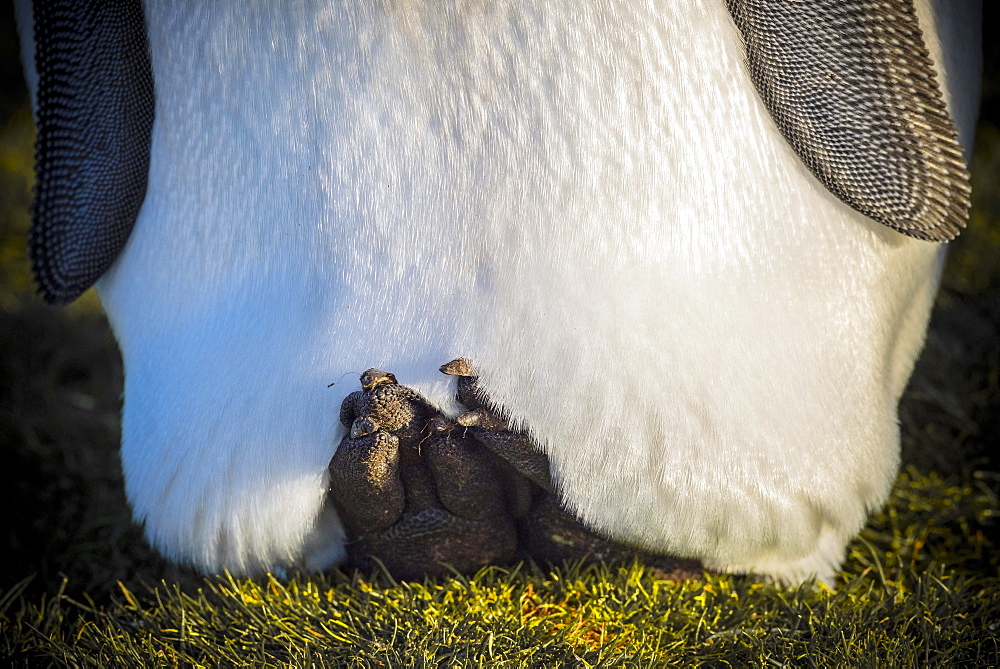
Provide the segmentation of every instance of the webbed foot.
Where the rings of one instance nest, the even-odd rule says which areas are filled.
[[[697,562],[653,554],[609,540],[592,531],[561,506],[551,478],[548,458],[525,432],[516,430],[498,413],[477,384],[471,365],[461,358],[442,366],[441,371],[458,377],[458,400],[469,409],[450,422],[413,390],[399,384],[392,374],[371,368],[361,376],[362,389],[347,396],[341,408],[340,421],[349,428],[330,464],[330,494],[348,534],[348,564],[367,571],[380,561],[395,577],[412,578],[449,573],[449,567],[467,573],[489,564],[503,564],[521,556],[553,563],[568,559],[627,560],[638,558],[674,578],[694,578],[703,572]]]
[[[515,429],[497,412],[487,396],[477,384],[478,380],[469,361],[460,357],[440,367],[443,373],[458,377],[458,400],[469,409],[455,419],[459,424],[468,427],[470,434],[537,487],[530,511],[517,519],[522,552],[537,560],[554,563],[565,560],[588,559],[601,561],[638,559],[675,578],[695,578],[704,572],[699,562],[660,555],[610,540],[591,530],[562,506],[552,481],[548,458],[527,433]]]
[[[393,375],[373,369],[362,374],[362,390],[349,395],[341,407],[341,420],[350,431],[343,439],[330,465],[330,493],[348,533],[347,551],[351,565],[370,571],[378,558],[395,577],[411,578],[448,573],[446,564],[464,573],[486,565],[512,561],[517,548],[517,534],[511,510],[520,504],[506,489],[489,452],[429,406],[416,392],[397,383]]]

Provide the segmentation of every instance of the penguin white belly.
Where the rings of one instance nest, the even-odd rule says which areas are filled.
[[[937,280],[941,248],[883,228],[840,202],[813,177],[775,127],[746,73],[739,37],[723,2],[602,3],[508,0],[482,3],[346,3],[330,6],[150,2],[146,8],[157,100],[147,195],[126,250],[98,286],[123,352],[126,372],[122,454],[129,498],[153,542],[172,557],[209,569],[253,570],[306,557],[314,567],[338,558],[343,536],[324,502],[327,465],[342,434],[337,407],[366,367],[385,368],[441,406],[453,409],[453,386],[437,367],[460,355],[476,363],[484,389],[545,446],[568,508],[615,538],[703,560],[708,567],[754,571],[787,580],[832,576],[848,539],[886,497],[898,463],[897,402],[919,350]]]

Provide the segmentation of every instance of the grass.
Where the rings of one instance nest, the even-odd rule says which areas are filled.
[[[660,666],[669,664],[851,666],[1000,666],[1000,469],[995,453],[1000,440],[1000,141],[993,86],[993,113],[981,128],[974,165],[975,203],[969,230],[953,244],[926,349],[901,406],[904,466],[888,503],[852,544],[836,591],[813,585],[787,589],[746,577],[716,576],[675,584],[642,564],[561,565],[553,568],[529,564],[422,582],[396,582],[383,573],[294,574],[253,580],[200,576],[162,561],[146,544],[127,513],[118,458],[121,363],[109,328],[92,295],[68,309],[48,309],[32,296],[23,249],[31,162],[31,120],[14,85],[0,103],[0,321],[0,488],[6,568],[0,574],[0,655],[14,665],[254,665],[462,666],[489,663],[499,666]]]
[[[65,581],[55,592],[35,599],[23,598],[17,585],[0,604],[6,642],[16,641],[23,660],[106,666],[255,664],[262,665],[463,666],[489,662],[498,666],[725,664],[740,666],[770,663],[825,666],[996,666],[1000,604],[995,547],[982,533],[981,521],[997,511],[996,492],[980,482],[964,487],[937,475],[903,474],[890,504],[854,545],[837,591],[810,585],[790,590],[744,577],[712,576],[685,583],[667,582],[642,565],[566,565],[550,570],[531,565],[485,569],[474,576],[398,583],[383,574],[371,579],[358,574],[298,575],[290,579],[237,580],[227,576],[206,579],[195,587],[163,581],[155,589],[118,582],[103,604],[86,595],[68,596]]]

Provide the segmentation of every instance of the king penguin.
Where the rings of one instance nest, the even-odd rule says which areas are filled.
[[[122,352],[125,374],[121,453],[128,499],[150,542],[169,558],[208,571],[254,572],[280,567],[326,568],[344,556],[344,531],[327,498],[327,467],[343,432],[337,410],[359,371],[386,368],[448,414],[456,413],[454,380],[437,373],[440,364],[460,356],[474,362],[482,390],[546,452],[564,505],[592,528],[620,541],[699,560],[710,569],[761,574],[788,583],[832,578],[869,512],[884,503],[900,461],[897,404],[921,348],[948,239],[962,226],[969,199],[961,146],[970,147],[977,102],[979,10],[974,0],[819,0],[808,4],[755,0],[489,0],[331,2],[18,2],[24,62],[38,126],[38,177],[30,252],[41,291],[50,302],[68,302],[95,283]]]

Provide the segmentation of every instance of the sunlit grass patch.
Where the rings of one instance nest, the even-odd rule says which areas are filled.
[[[557,570],[489,568],[470,578],[418,583],[394,583],[383,577],[370,582],[355,576],[299,577],[290,581],[209,579],[194,595],[165,584],[152,591],[133,592],[123,587],[107,607],[60,597],[26,605],[6,622],[23,635],[25,656],[74,663],[87,659],[105,667],[162,660],[169,664],[188,665],[316,663],[333,665],[350,662],[387,666],[492,662],[546,666],[570,664],[717,662],[759,665],[773,659],[818,666],[903,665],[921,664],[987,666],[996,660],[997,579],[957,576],[937,567],[923,574],[908,570],[889,583],[867,572],[846,582],[836,592],[813,584],[790,590],[740,577],[716,576],[681,584],[661,580],[641,565],[566,566]]]
[[[34,600],[19,598],[15,587],[0,605],[4,642],[26,658],[115,666],[156,661],[171,665],[354,663],[373,666],[424,665],[449,666],[487,662],[507,666],[596,665],[705,662],[760,665],[772,660],[817,666],[908,665],[989,666],[996,661],[1000,614],[1000,566],[992,523],[998,508],[996,488],[975,477],[970,480],[909,471],[900,476],[888,505],[853,544],[837,590],[813,584],[788,589],[747,577],[710,575],[690,582],[674,583],[641,564],[564,565],[550,570],[526,563],[512,568],[486,568],[473,576],[400,583],[383,573],[275,576],[258,579],[211,578],[185,586],[164,582],[155,587],[118,583],[103,604],[61,590]]]

